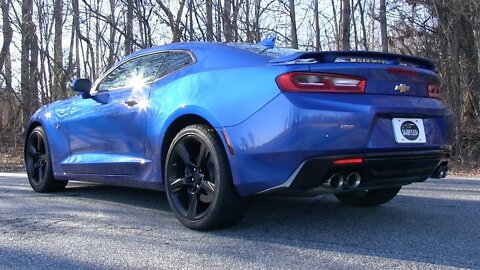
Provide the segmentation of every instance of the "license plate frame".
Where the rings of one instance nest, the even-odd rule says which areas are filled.
[[[415,144],[426,143],[425,128],[424,129],[423,119],[419,118],[393,118],[392,121],[393,128],[395,140],[396,143],[402,144],[413,143]]]

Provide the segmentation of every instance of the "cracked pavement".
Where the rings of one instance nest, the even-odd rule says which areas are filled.
[[[312,198],[260,197],[251,199],[249,212],[237,226],[228,229],[210,232],[197,232],[186,229],[175,218],[169,208],[165,193],[84,183],[70,183],[65,192],[46,194],[33,193],[24,174],[0,173],[0,269],[273,269],[425,269],[480,268],[480,179],[450,178],[406,186],[394,200],[382,207],[362,209],[341,205],[332,195],[323,195]]]

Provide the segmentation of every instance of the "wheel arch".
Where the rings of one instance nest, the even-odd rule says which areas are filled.
[[[38,121],[33,121],[30,123],[29,124],[25,133],[24,140],[24,149],[26,145],[28,138],[33,129],[40,126],[41,127],[43,127],[41,123]]]
[[[215,131],[215,135],[221,142],[223,146],[225,152],[225,144],[220,135],[215,128],[215,125],[210,122],[206,118],[194,113],[188,113],[179,116],[172,121],[168,126],[165,131],[162,141],[161,146],[161,164],[162,172],[165,167],[165,162],[167,153],[171,143],[178,132],[182,129],[188,126],[196,124],[202,124],[207,126],[211,128]],[[163,172],[162,175],[162,180],[164,180],[163,177]]]

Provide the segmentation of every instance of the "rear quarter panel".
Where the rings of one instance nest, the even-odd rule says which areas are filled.
[[[150,99],[151,114],[147,124],[147,140],[148,158],[155,159],[152,175],[146,178],[155,179],[161,178],[159,172],[163,171],[161,160],[154,157],[161,157],[162,142],[164,134],[173,121],[183,115],[192,114],[205,118],[214,128],[220,128],[236,125],[246,120],[281,93],[275,81],[276,75],[287,71],[290,67],[280,66],[244,67],[213,69],[196,73],[198,67],[194,65],[153,84]],[[305,68],[305,66],[297,68]]]

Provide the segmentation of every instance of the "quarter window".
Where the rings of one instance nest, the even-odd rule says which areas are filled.
[[[176,52],[171,52],[165,53],[164,57],[164,61],[160,64],[158,65],[157,70],[157,79],[164,77],[180,69],[193,63],[193,60],[190,54],[185,52],[180,52],[174,51]]]

